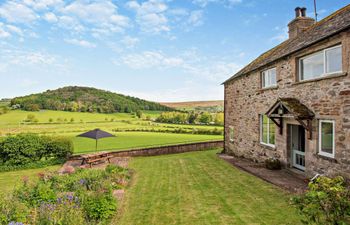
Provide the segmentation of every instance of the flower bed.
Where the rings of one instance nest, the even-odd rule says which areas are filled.
[[[73,224],[77,225],[84,224],[106,224],[116,212],[118,204],[118,200],[112,195],[114,190],[123,189],[127,185],[131,175],[129,170],[115,165],[108,165],[105,170],[95,169],[79,169],[75,172],[71,174],[60,175],[56,173],[39,174],[40,179],[36,182],[31,182],[26,179],[23,180],[23,184],[19,187],[10,195],[0,197],[0,224],[42,224],[53,225],[60,224],[64,225]]]

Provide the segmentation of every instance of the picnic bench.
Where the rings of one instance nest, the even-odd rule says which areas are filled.
[[[93,163],[100,162],[104,162],[108,161],[108,163],[110,163],[110,159],[114,157],[107,152],[100,152],[98,153],[90,154],[86,154],[82,156],[83,159],[81,165],[88,164],[90,165],[90,169],[91,168]]]

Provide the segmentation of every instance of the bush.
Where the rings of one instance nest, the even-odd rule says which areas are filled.
[[[74,149],[74,146],[72,140],[68,138],[64,137],[59,137],[43,136],[43,141],[44,139],[46,153],[45,157],[52,157],[58,159],[66,159],[70,157],[73,153]]]
[[[36,224],[43,225],[82,225],[87,224],[84,219],[84,213],[80,206],[79,200],[76,196],[67,195],[57,199],[56,203],[42,203],[37,209],[37,213],[35,217]]]
[[[304,195],[297,197],[293,198],[293,202],[297,207],[300,213],[307,218],[302,221],[305,224],[314,224],[333,225],[350,224],[350,190],[346,185],[342,177],[338,176],[338,177],[332,179],[327,177],[321,177],[317,178],[314,182],[309,182],[309,189]]]
[[[281,164],[279,159],[275,158],[269,158],[265,160],[265,165],[267,169],[274,170],[280,170],[281,168]]]
[[[27,206],[11,195],[10,196],[6,195],[8,196],[0,196],[0,224],[2,224],[6,225],[11,223],[12,222],[26,223],[28,218],[29,212],[30,212]]]
[[[73,144],[71,140],[66,138],[61,137],[57,137],[41,136],[34,134],[20,134],[16,136],[11,136],[4,139],[0,144],[0,155],[2,163],[6,166],[21,166],[40,161],[44,158],[49,159],[65,159],[70,156],[73,152]]]
[[[22,165],[27,164],[31,162],[38,161],[41,159],[41,155],[43,155],[45,151],[45,147],[43,142],[41,138],[37,135],[31,134],[19,134],[21,135],[7,137],[7,138],[3,140],[0,146],[0,155],[3,163],[10,165]]]
[[[87,217],[91,220],[106,220],[108,219],[115,214],[117,207],[117,202],[110,191],[103,193],[97,192],[86,195],[84,200],[83,201],[83,207],[86,213]]]

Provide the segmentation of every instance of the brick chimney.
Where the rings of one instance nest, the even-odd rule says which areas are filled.
[[[309,27],[315,23],[315,20],[312,18],[306,16],[306,8],[304,7],[302,8],[299,7],[295,8],[295,19],[294,19],[288,24],[289,32],[288,30],[289,36],[289,38],[294,38],[296,37],[302,32]]]

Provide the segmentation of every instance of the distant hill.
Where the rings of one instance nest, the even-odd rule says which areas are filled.
[[[220,112],[224,110],[224,101],[222,100],[216,100],[212,101],[199,101],[179,102],[167,102],[159,103],[168,107],[174,108],[178,110],[183,110],[188,111],[192,110],[199,111]]]
[[[47,90],[46,92],[20,97],[13,98],[11,101],[11,106],[15,106],[24,110],[35,111],[42,109],[67,111],[92,112],[106,113],[123,112],[134,112],[138,110],[163,111],[169,111],[174,109],[167,106],[133,97],[89,87],[68,86],[70,87],[65,87],[54,90]]]

